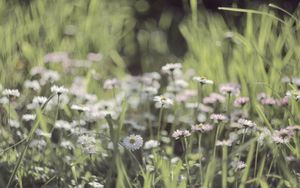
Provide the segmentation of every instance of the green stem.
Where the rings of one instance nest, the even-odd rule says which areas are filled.
[[[228,154],[228,150],[226,145],[223,145],[222,148],[222,188],[227,188],[227,166]]]
[[[159,142],[160,138],[160,130],[163,124],[162,121],[163,121],[162,117],[163,113],[163,104],[160,109],[159,116],[158,122],[159,120],[159,122],[157,134],[157,139]]]
[[[202,163],[201,159],[202,155],[200,151],[201,147],[202,134],[200,134],[198,138],[198,145],[199,159],[199,166],[200,180],[202,184],[203,182],[203,174],[202,167]]]

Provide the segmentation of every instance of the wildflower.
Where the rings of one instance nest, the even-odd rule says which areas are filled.
[[[155,140],[148,140],[150,141],[146,141],[144,145],[144,149],[150,149],[158,147],[160,145],[159,141]]]
[[[127,149],[131,151],[137,150],[141,148],[143,144],[143,139],[140,135],[136,135],[132,134],[132,135],[125,137],[123,141],[123,146]]]
[[[24,114],[22,117],[23,120],[26,121],[32,121],[36,119],[36,115],[34,114]]]
[[[242,107],[243,106],[249,102],[249,97],[239,97],[237,98],[236,98],[234,102],[234,106],[238,107]]]
[[[216,145],[217,146],[232,146],[232,140],[221,140],[223,141],[217,140]]]
[[[87,183],[93,188],[102,188],[105,186],[95,181],[92,182]]]
[[[289,102],[289,97],[287,96],[284,97],[276,100],[276,104],[279,106],[287,106]]]
[[[272,135],[271,137],[274,142],[277,143],[281,144],[285,144],[289,143],[290,140],[293,136],[295,134],[293,130],[292,129],[288,129],[284,128],[286,129],[275,130]]]
[[[56,63],[63,62],[69,59],[68,54],[69,53],[63,52],[52,52],[54,53],[49,53],[44,56],[44,62],[47,63]]]
[[[105,80],[103,87],[105,89],[110,89],[117,88],[120,84],[118,80],[114,78],[115,79],[111,79]]]
[[[56,95],[61,95],[61,94],[69,92],[68,91],[68,89],[64,88],[66,87],[60,86],[55,85],[51,87],[51,92],[58,94]]]
[[[188,83],[185,81],[181,79],[177,79],[177,80],[174,81],[176,82],[172,82],[168,85],[167,90],[168,91],[173,92],[177,92],[181,91],[188,86]]]
[[[229,118],[225,115],[221,114],[211,114],[210,119],[211,119],[217,122],[223,121],[227,121],[228,119]]]
[[[179,63],[175,63],[173,64],[167,64],[162,67],[162,72],[165,73],[172,75],[175,71],[180,70],[182,67],[183,66]]]
[[[73,104],[71,107],[72,110],[75,110],[79,112],[84,112],[89,111],[89,108],[84,106],[81,106]]]
[[[221,103],[225,102],[226,98],[225,100],[225,97],[219,94],[215,93],[211,93],[208,97],[204,97],[203,99],[203,103],[206,104],[210,104]]]
[[[265,97],[267,98],[264,98],[260,100],[261,104],[266,105],[275,105],[276,104],[276,100],[274,98],[270,97]]]
[[[256,124],[253,122],[249,120],[243,119],[242,118],[238,120],[238,123],[243,126],[251,128],[256,127]]]
[[[33,91],[38,91],[42,88],[41,87],[38,81],[37,80],[29,81],[31,80],[26,80],[24,83],[24,87],[30,89],[35,90]]]
[[[20,95],[19,91],[16,89],[7,89],[3,90],[2,94],[5,96],[12,98],[15,97],[19,97]]]
[[[241,170],[245,168],[247,165],[246,166],[245,162],[241,161],[234,160],[236,161],[231,162],[231,165],[235,171]]]
[[[287,91],[286,94],[287,97],[292,97],[297,101],[299,101],[300,99],[300,91],[298,90],[294,91]]]
[[[172,99],[166,97],[162,95],[158,96],[155,96],[153,99],[153,101],[157,102],[158,106],[161,107],[168,107],[172,105],[173,105],[173,100],[170,100]]]
[[[45,85],[47,83],[52,83],[58,81],[60,78],[60,74],[58,72],[51,70],[47,70],[47,68],[43,74],[41,74],[41,79],[39,81],[41,85]]]
[[[193,76],[193,80],[202,85],[207,84],[213,84],[213,81],[211,80],[209,80],[204,77],[195,76],[194,78]]]
[[[238,96],[240,92],[240,85],[232,83],[225,83],[227,84],[222,84],[219,89],[221,90],[219,91],[223,94],[227,94],[231,95],[231,94],[235,96]]]
[[[201,124],[192,125],[192,128],[191,128],[193,132],[202,132],[202,133],[211,131],[213,128],[213,126],[209,124],[203,124],[199,123]]]
[[[71,150],[75,148],[72,142],[71,142],[67,140],[64,140],[60,143],[61,147],[62,147],[66,149]]]
[[[176,140],[182,137],[187,137],[191,135],[191,133],[187,130],[177,130],[173,132],[172,137],[174,137]]]
[[[157,88],[149,86],[149,87],[144,88],[144,91],[147,95],[152,96],[156,94],[157,94],[158,90]]]
[[[69,122],[62,120],[57,120],[54,125],[55,128],[58,128],[67,130],[71,130],[72,126]]]
[[[179,94],[176,95],[176,100],[179,102],[185,102],[189,99],[197,95],[196,91],[194,90],[184,90],[184,91],[179,93]]]
[[[8,123],[10,127],[19,128],[20,127],[20,123],[16,120],[9,119]]]
[[[42,106],[48,99],[46,97],[42,96],[35,96],[33,99],[32,104],[37,107],[38,106]]]

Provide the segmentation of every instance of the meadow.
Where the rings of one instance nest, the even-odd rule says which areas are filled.
[[[223,12],[241,17],[240,27],[230,23],[222,16],[197,7],[197,0],[189,0],[190,12],[177,27],[186,42],[187,50],[183,57],[175,57],[167,43],[167,30],[171,28],[172,16],[166,11],[157,24],[154,20],[146,21],[135,37],[137,21],[134,12],[145,12],[150,5],[143,0],[137,2],[130,0],[118,1],[76,0],[32,1],[26,4],[2,0],[0,6],[0,187],[36,188],[41,187],[83,188],[87,187],[148,188],[156,187],[173,188],[260,188],[298,188],[300,183],[300,74],[300,25],[298,9],[292,14],[275,5],[264,6],[256,9],[218,8]],[[135,76],[129,73],[130,56],[138,50],[141,54],[141,72]]]

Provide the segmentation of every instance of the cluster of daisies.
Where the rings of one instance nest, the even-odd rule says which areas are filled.
[[[43,110],[43,114],[49,114],[47,125],[37,128],[29,147],[44,152],[49,145],[49,140],[68,153],[72,153],[78,148],[84,153],[92,155],[101,153],[101,157],[105,159],[118,147],[123,153],[125,149],[132,153],[138,150],[147,151],[154,149],[163,150],[166,145],[173,146],[175,151],[179,141],[193,146],[194,138],[198,138],[198,148],[191,151],[211,153],[217,146],[228,147],[233,147],[241,145],[251,138],[255,138],[261,146],[268,144],[277,144],[286,145],[293,148],[294,137],[300,130],[299,126],[290,124],[284,127],[281,123],[287,123],[293,112],[287,113],[292,103],[297,102],[300,97],[300,91],[294,89],[288,91],[281,97],[274,98],[265,93],[260,93],[255,97],[241,96],[241,85],[234,83],[215,84],[212,80],[197,75],[193,69],[183,72],[181,63],[167,64],[161,68],[161,72],[152,72],[137,76],[128,75],[121,79],[113,78],[108,79],[101,77],[94,68],[103,58],[101,54],[89,54],[86,60],[75,60],[69,57],[69,53],[59,52],[45,55],[45,66],[34,67],[30,70],[32,80],[25,80],[21,90],[0,87],[2,94],[0,98],[1,113],[5,114],[6,120],[1,122],[8,125],[8,129],[16,140],[21,140],[27,137],[34,121],[38,119],[37,109]],[[89,88],[91,84],[97,84],[102,93],[109,97],[103,98],[97,93],[90,92]],[[240,156],[238,160],[232,161],[232,167],[236,169],[242,169],[246,167]],[[300,86],[299,80],[295,78],[283,78],[283,83]],[[260,105],[265,110],[263,118],[252,111],[255,105]],[[110,131],[119,131],[120,124],[118,124],[125,114],[123,125],[117,141]],[[69,74],[73,77],[68,87],[60,85]],[[63,160],[69,164],[75,163],[76,159],[67,154]],[[97,179],[89,182],[92,187],[101,187],[101,180]],[[201,136],[215,138],[203,143],[199,140]],[[84,70],[81,77],[76,74],[85,69],[90,77],[86,79]],[[112,119],[114,125],[110,126],[106,118],[108,114]],[[57,66],[61,66],[62,74],[57,70]],[[275,115],[282,121],[271,117]],[[294,119],[292,122],[296,123],[298,119]],[[11,140],[6,142],[11,145]],[[53,173],[50,169],[48,173]]]

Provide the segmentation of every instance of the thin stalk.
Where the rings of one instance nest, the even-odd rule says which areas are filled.
[[[201,155],[200,151],[201,147],[202,134],[201,133],[198,137],[198,145],[199,159],[199,166],[200,180],[202,184],[203,182],[203,173],[202,166]]]
[[[16,143],[11,146],[8,146],[10,147],[3,149],[5,150],[0,151],[0,155],[1,154],[5,152],[14,147],[15,147],[20,144],[24,142],[25,140],[26,142],[26,138],[23,138],[23,139]]]
[[[257,164],[258,156],[258,151],[259,143],[256,143],[255,157],[254,170],[254,177],[256,177]]]
[[[227,167],[228,153],[228,149],[226,145],[223,145],[222,148],[222,188],[227,188]]]
[[[187,178],[189,183],[191,183],[190,174],[190,170],[188,158],[187,156],[188,152],[188,145],[187,140],[184,136],[183,143],[184,143],[183,146],[184,144],[185,154],[185,161],[187,169]]]
[[[59,111],[59,105],[60,99],[60,95],[57,95],[58,99],[57,97],[57,101],[56,112],[54,122],[56,122],[58,117]],[[51,133],[52,133],[55,127],[54,124],[50,132]]]
[[[160,130],[163,124],[162,122],[163,120],[162,121],[163,109],[163,104],[160,109],[159,116],[158,122],[159,120],[159,122],[157,134],[157,139],[159,142],[160,138]]]
[[[214,147],[213,154],[213,158],[215,158],[216,152],[216,145],[218,137],[219,131],[220,127],[219,129],[220,126],[218,125],[215,137]]]

